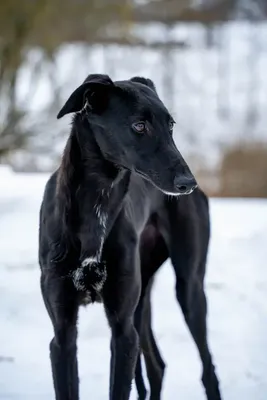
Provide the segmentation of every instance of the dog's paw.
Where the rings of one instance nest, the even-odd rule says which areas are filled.
[[[91,258],[86,258],[81,264],[81,266],[76,269],[73,273],[73,281],[75,286],[78,291],[82,291],[101,292],[102,289],[107,277],[106,265],[102,262],[97,262]]]
[[[104,262],[98,262],[92,261],[89,259],[85,259],[82,264],[83,269],[84,267],[85,275],[85,280],[88,285],[93,288],[96,292],[100,292],[102,289],[107,277],[107,273],[106,266]]]

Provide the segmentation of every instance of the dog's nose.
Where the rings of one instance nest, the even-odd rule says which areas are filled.
[[[190,177],[183,175],[185,176],[176,177],[174,181],[176,189],[182,194],[188,194],[192,192],[197,187],[197,183],[194,177]]]

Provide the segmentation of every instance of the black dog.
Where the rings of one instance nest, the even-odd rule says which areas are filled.
[[[173,119],[160,100],[151,81],[143,78],[134,78],[129,81],[112,82],[107,75],[90,75],[82,85],[74,91],[58,115],[58,119],[68,113],[75,113],[70,134],[59,169],[50,178],[46,186],[40,214],[39,257],[41,268],[41,288],[45,304],[54,328],[54,337],[50,345],[51,358],[54,386],[57,400],[75,400],[79,398],[77,354],[77,317],[79,305],[97,300],[103,302],[112,333],[111,346],[110,390],[109,398],[113,400],[125,400],[129,398],[138,355],[138,333],[142,327],[142,306],[146,284],[157,268],[154,262],[159,243],[164,243],[162,250],[171,257],[176,270],[180,269],[177,279],[178,297],[204,360],[204,380],[209,399],[220,399],[218,385],[207,344],[205,319],[206,305],[202,282],[205,263],[205,249],[201,249],[200,230],[206,220],[190,233],[179,229],[177,223],[183,226],[183,220],[192,212],[189,227],[198,217],[197,205],[207,201],[199,190],[192,194],[195,200],[185,204],[186,215],[178,215],[181,200],[167,195],[190,194],[196,187],[196,181],[172,140]],[[194,251],[204,255],[199,266],[194,260]],[[144,280],[143,289],[141,283],[140,260],[147,273],[141,273]]]
[[[207,256],[210,234],[209,210],[208,199],[200,189],[196,189],[190,196],[184,196],[179,198],[171,197],[166,204],[166,217],[162,221],[160,217],[151,216],[142,234],[140,250],[142,281],[142,290],[138,306],[135,315],[135,323],[139,328],[141,349],[144,356],[148,379],[150,386],[150,400],[159,400],[161,395],[165,364],[156,343],[152,329],[151,303],[150,298],[154,275],[162,264],[170,257],[176,277],[176,296],[181,308],[187,325],[197,346],[203,367],[202,379],[208,400],[217,400],[221,399],[219,387],[207,341],[206,313],[207,311],[206,298],[204,290],[204,282]],[[145,400],[147,393],[142,375],[141,360],[139,355],[136,368],[136,384],[140,400]]]

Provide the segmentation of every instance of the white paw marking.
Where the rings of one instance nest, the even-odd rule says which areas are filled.
[[[103,266],[98,265],[98,258],[96,257],[88,257],[82,262],[81,266],[76,269],[72,274],[72,278],[75,286],[77,290],[85,291],[87,288],[83,281],[84,277],[84,273],[86,268],[90,269],[93,268],[95,273],[99,278],[99,281],[95,283],[93,282],[92,281],[92,286],[96,291],[100,292],[102,289],[107,277],[107,273],[105,268],[103,268]]]

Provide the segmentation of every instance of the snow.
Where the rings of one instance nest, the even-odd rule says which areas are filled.
[[[266,300],[267,286],[266,257],[267,229],[267,200],[244,200],[212,199],[211,203],[212,235],[206,284],[209,306],[209,341],[220,379],[224,398],[230,400],[266,399],[267,385],[266,373],[267,367],[267,304]],[[22,174],[18,175],[7,169],[0,168],[0,362],[0,400],[47,400],[53,398],[53,393],[48,346],[52,333],[52,327],[41,298],[39,286],[40,273],[37,260],[38,212],[47,175]],[[204,393],[200,382],[201,368],[196,349],[186,327],[174,296],[174,274],[168,261],[157,276],[153,294],[153,323],[157,339],[167,366],[163,399],[170,400],[177,398],[192,400],[204,400]],[[101,304],[81,309],[79,321],[79,359],[81,399],[90,398],[97,400],[108,399],[109,347],[109,331]],[[134,387],[131,399],[137,398]]]

